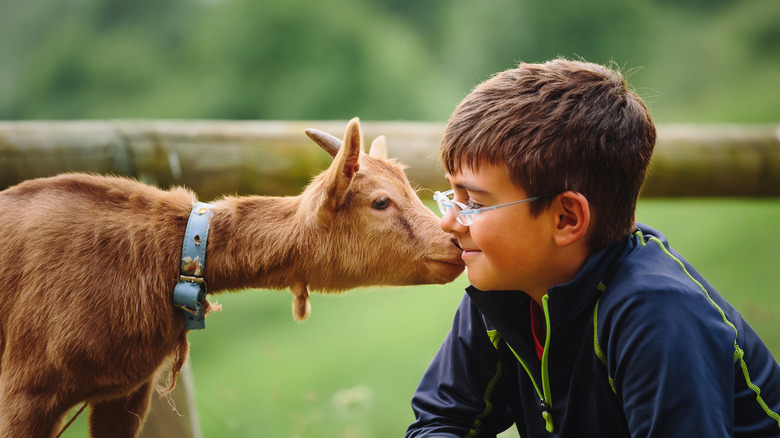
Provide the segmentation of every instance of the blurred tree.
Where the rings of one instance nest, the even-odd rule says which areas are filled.
[[[780,34],[777,23],[780,19],[780,3],[775,0],[757,0],[748,2],[730,2],[703,14],[687,5],[668,4],[656,9],[656,13],[664,18],[653,23],[658,46],[665,48],[652,54],[648,59],[647,68],[642,71],[643,78],[656,92],[652,103],[656,117],[660,122],[777,122],[780,118],[780,93],[773,92],[780,68],[780,40],[772,36]]]
[[[202,65],[209,69],[213,80],[223,83],[217,86],[229,92],[211,97],[215,102],[210,116],[237,118],[282,118],[287,119],[326,118],[346,118],[358,114],[367,118],[428,118],[436,106],[428,104],[419,94],[421,83],[432,77],[435,68],[426,57],[415,35],[401,23],[382,19],[370,9],[370,3],[341,1],[338,7],[326,2],[314,4],[298,0],[276,3],[272,6],[249,0],[233,0],[211,17],[211,22],[201,29],[195,40]],[[429,80],[425,87],[434,94],[437,84]]]
[[[521,61],[537,62],[563,55],[613,65],[632,73],[631,79],[660,121],[776,121],[780,119],[780,94],[772,92],[780,66],[780,2],[769,0],[742,2],[717,1],[717,7],[707,9],[702,1],[591,0],[575,2],[528,0],[489,0],[477,3],[469,0],[326,0],[321,2],[256,0],[32,0],[0,2],[0,119],[161,118],[298,119],[342,119],[357,115],[369,119],[445,120],[459,100],[480,81]]]

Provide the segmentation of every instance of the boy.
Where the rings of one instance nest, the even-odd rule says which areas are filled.
[[[453,190],[434,194],[442,211],[442,228],[457,237],[470,282],[451,330],[418,387],[412,403],[416,418],[406,437],[491,437],[515,424],[521,437],[780,437],[780,367],[755,332],[693,267],[670,247],[660,232],[635,222],[635,206],[656,139],[656,130],[644,104],[628,87],[620,74],[600,65],[559,59],[543,64],[525,64],[499,74],[477,87],[456,109],[446,128],[440,155]]]

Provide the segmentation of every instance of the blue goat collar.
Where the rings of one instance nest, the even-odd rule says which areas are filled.
[[[210,220],[213,215],[214,205],[198,202],[194,205],[189,217],[182,245],[180,272],[179,280],[174,289],[173,294],[174,306],[179,309],[184,318],[186,330],[197,330],[205,328],[205,311],[204,307],[207,293],[207,287],[204,277],[207,240],[209,229]]]

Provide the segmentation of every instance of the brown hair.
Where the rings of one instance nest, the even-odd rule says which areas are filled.
[[[463,164],[473,170],[483,162],[507,167],[510,179],[530,196],[573,190],[587,197],[592,210],[592,221],[589,244],[594,248],[605,245],[635,230],[635,207],[656,140],[655,126],[644,103],[629,87],[620,73],[604,66],[585,62],[556,59],[543,64],[521,64],[516,68],[499,73],[475,88],[456,108],[446,128],[441,148],[440,158],[449,174],[457,173]],[[552,203],[552,197],[546,197],[530,205],[532,215],[538,215]]]

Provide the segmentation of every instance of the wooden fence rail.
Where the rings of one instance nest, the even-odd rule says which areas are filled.
[[[307,138],[303,130],[312,127],[341,136],[347,122],[340,121],[116,121],[0,122],[0,190],[23,180],[74,170],[125,175],[160,186],[185,185],[196,191],[204,201],[230,193],[246,194],[285,195],[298,193],[312,176],[328,166],[331,158]],[[659,138],[643,196],[780,196],[780,125],[664,125],[659,127]],[[418,186],[436,189],[446,187],[442,169],[437,166],[437,152],[444,127],[443,123],[397,122],[364,122],[362,126],[367,140],[383,134],[387,137],[390,154],[409,165],[408,176]]]

